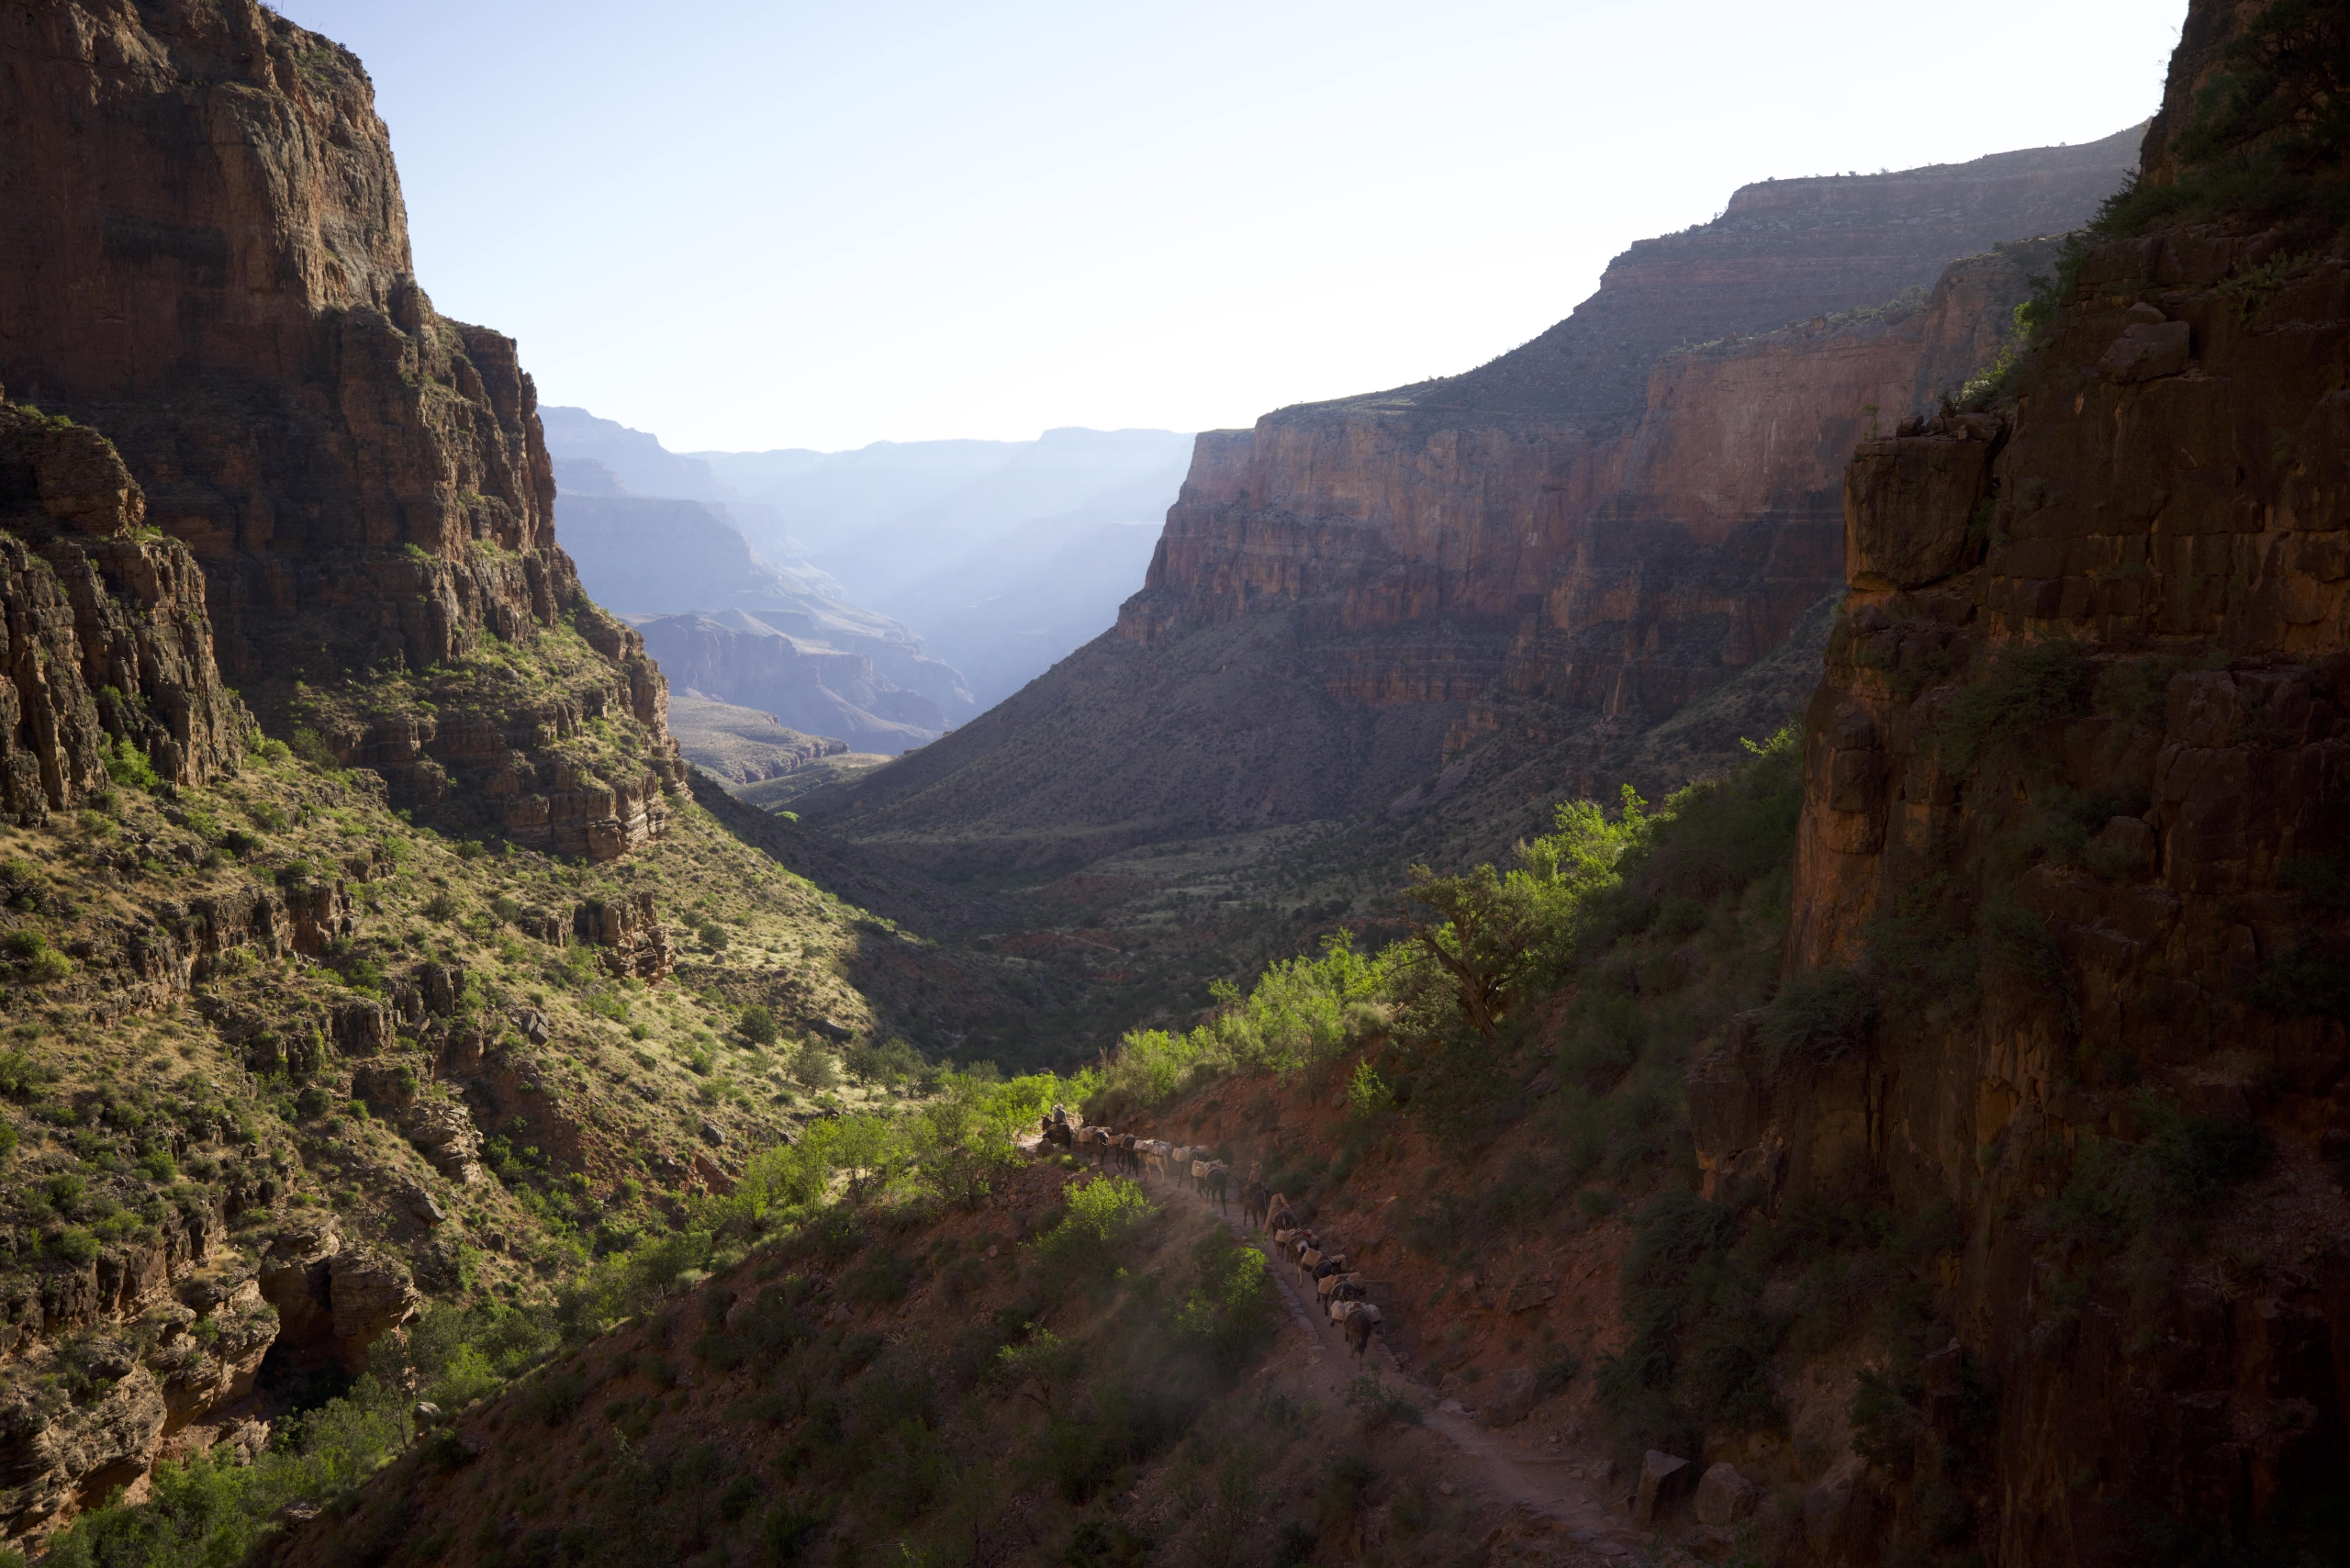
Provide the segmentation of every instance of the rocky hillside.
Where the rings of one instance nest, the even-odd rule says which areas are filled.
[[[774,714],[691,697],[672,698],[671,724],[684,754],[709,775],[732,788],[786,778],[830,758],[852,756],[845,744],[836,739],[809,735],[784,727]]]
[[[628,1250],[736,1178],[747,1156],[850,1105],[895,1101],[933,1054],[1026,1020],[1063,988],[1033,962],[927,941],[792,872],[696,804],[666,725],[666,685],[633,632],[588,599],[553,532],[551,480],[530,387],[506,339],[438,317],[410,277],[397,181],[364,72],[346,51],[246,0],[54,6],[0,17],[0,179],[19,218],[0,246],[0,586],[7,610],[0,710],[0,1532],[35,1543],[120,1486],[141,1497],[159,1459],[254,1454],[364,1364],[372,1345],[431,1306],[537,1311],[597,1257]],[[894,867],[856,885],[968,926],[970,904]],[[839,856],[814,865],[840,888],[857,873]]]
[[[228,1442],[249,1453],[384,1335],[435,1300],[530,1304],[597,1254],[629,1246],[811,1117],[889,1092],[841,1087],[832,1042],[969,1031],[1044,993],[1020,959],[960,956],[892,931],[730,835],[688,799],[664,801],[665,832],[598,869],[585,841],[558,856],[515,835],[447,839],[389,811],[383,774],[342,766],[312,729],[300,755],[264,736],[215,667],[204,577],[185,546],[145,525],[145,497],[114,448],[87,426],[0,404],[0,584],[11,626],[0,879],[6,1046],[0,1070],[0,1529],[35,1538],[165,1460]],[[621,708],[557,745],[643,752]],[[567,656],[550,630],[530,678]],[[439,678],[473,679],[479,655]]]

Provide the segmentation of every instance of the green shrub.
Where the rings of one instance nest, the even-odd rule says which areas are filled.
[[[824,1514],[802,1510],[795,1502],[788,1501],[778,1504],[768,1512],[760,1532],[761,1561],[770,1568],[793,1568],[800,1562],[815,1538],[830,1521]]]
[[[918,1075],[925,1064],[907,1041],[894,1036],[882,1044],[860,1042],[850,1045],[843,1053],[843,1065],[851,1077],[864,1083],[898,1083]]]
[[[1203,1350],[1214,1371],[1225,1378],[1233,1377],[1272,1339],[1278,1310],[1264,1253],[1235,1240],[1218,1225],[1192,1251],[1196,1281],[1174,1316],[1175,1335]]]
[[[288,748],[292,755],[309,766],[330,773],[341,772],[341,765],[319,732],[311,727],[296,727],[289,739]]]
[[[576,1371],[545,1373],[530,1383],[523,1392],[522,1404],[525,1414],[550,1428],[560,1426],[578,1408],[587,1392],[587,1380]]]
[[[69,1226],[45,1240],[44,1250],[50,1256],[72,1265],[85,1265],[96,1260],[101,1250],[101,1245],[97,1238],[88,1230],[76,1226]]]
[[[2040,1235],[2115,1250],[2131,1245],[2162,1226],[2197,1218],[2234,1186],[2265,1171],[2274,1153],[2266,1134],[2255,1124],[2233,1124],[2188,1116],[2173,1103],[2143,1096],[2133,1107],[2146,1135],[2133,1144],[2085,1133],[2075,1145],[2069,1174],[2056,1195],[2031,1211],[2031,1225]]]
[[[884,1248],[875,1248],[842,1280],[842,1287],[848,1299],[862,1304],[890,1304],[902,1300],[912,1284],[915,1272],[913,1262]]]
[[[1874,1369],[1863,1368],[1859,1375],[1859,1385],[1848,1409],[1854,1450],[1865,1459],[1906,1474],[1924,1424],[1909,1394]]]
[[[2257,1006],[2282,1016],[2313,1016],[2350,1021],[2350,965],[2320,946],[2304,940],[2268,965],[2252,987],[2249,999]]]
[[[2014,644],[1997,651],[1956,693],[1941,715],[1939,734],[1943,756],[1955,772],[1971,773],[1980,763],[1996,758],[2020,764],[2030,772],[2043,773],[2053,765],[2055,733],[2089,711],[2092,670],[2080,646],[2066,639]]]
[[[1426,1412],[1397,1389],[1390,1389],[1375,1369],[1358,1375],[1348,1383],[1344,1398],[1348,1406],[1361,1412],[1374,1422],[1393,1421],[1410,1426],[1423,1425]]]
[[[821,1044],[811,1041],[800,1046],[792,1054],[789,1068],[791,1077],[813,1093],[837,1089],[841,1081],[840,1063],[834,1054]]]
[[[768,1047],[775,1045],[780,1032],[771,1012],[764,1003],[754,1002],[745,1006],[738,1017],[737,1029],[743,1038],[755,1045]]]
[[[111,779],[118,785],[152,791],[162,781],[144,750],[134,744],[128,735],[117,736],[105,752],[105,765]]]
[[[1777,1338],[1776,1328],[1760,1308],[1760,1282],[1752,1258],[1737,1251],[1740,1227],[1731,1210],[1676,1188],[1661,1193],[1642,1210],[1619,1279],[1623,1316],[1629,1333],[1622,1352],[1600,1356],[1594,1373],[1598,1402],[1617,1427],[1620,1449],[1632,1455],[1648,1447],[1691,1452],[1700,1430],[1710,1422],[1764,1427],[1778,1419],[1766,1366]]]
[[[1846,969],[1830,969],[1797,976],[1770,1002],[1759,1023],[1758,1035],[1774,1072],[1788,1067],[1811,1068],[1824,1066],[1868,1047],[1879,1020],[1879,1005],[1874,990],[1864,979]]]
[[[1371,1118],[1393,1108],[1393,1094],[1366,1058],[1358,1061],[1350,1077],[1348,1092],[1348,1108],[1356,1117],[1366,1119]]]

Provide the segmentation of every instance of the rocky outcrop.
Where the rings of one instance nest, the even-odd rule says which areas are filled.
[[[176,0],[162,7],[78,0],[0,17],[0,118],[17,154],[0,164],[0,197],[17,219],[0,240],[0,374],[21,397],[107,431],[144,488],[148,521],[187,546],[202,566],[220,667],[272,725],[287,724],[299,685],[458,663],[491,641],[531,641],[587,608],[570,562],[554,542],[552,470],[538,429],[534,391],[508,338],[439,316],[414,278],[397,175],[365,74],[350,52],[249,0]],[[657,681],[630,633],[581,625],[586,634],[665,755]],[[549,810],[525,809],[509,830],[527,842],[626,846],[658,824],[565,834],[559,778],[532,779]],[[441,806],[429,786],[401,803]]]
[[[329,1296],[333,1333],[354,1367],[364,1367],[365,1348],[415,1316],[423,1302],[404,1265],[368,1248],[340,1250],[329,1261]]]
[[[319,722],[320,739],[340,763],[378,773],[389,785],[391,799],[419,807],[461,830],[487,831],[549,852],[609,860],[641,847],[666,833],[672,795],[683,779],[684,765],[666,729],[667,684],[636,632],[584,601],[568,613],[568,622],[597,657],[570,660],[565,678],[529,684],[492,704],[472,689],[446,706],[396,698],[382,704],[394,711]],[[623,739],[619,748],[599,743],[598,731],[616,721]]]
[[[278,1337],[279,1314],[263,1299],[252,1269],[225,1240],[224,1215],[200,1208],[167,1211],[153,1238],[113,1242],[89,1261],[18,1277],[0,1335],[0,1527],[12,1536],[38,1533],[145,1474],[174,1434],[250,1392],[262,1361]]]
[[[617,976],[629,976],[652,983],[669,976],[675,953],[667,931],[659,921],[651,892],[639,893],[581,902],[574,912],[573,927],[576,939],[600,948],[599,958],[607,971]]]
[[[440,1172],[465,1186],[486,1179],[478,1161],[483,1137],[464,1104],[451,1100],[421,1100],[403,1110],[398,1120],[402,1130]]]
[[[91,429],[0,401],[0,603],[7,626],[0,650],[0,810],[23,823],[71,807],[112,782],[109,770],[146,770],[173,784],[194,787],[235,770],[252,722],[216,668],[203,578],[185,547],[146,528],[145,498],[110,442]]]
[[[2054,320],[2004,400],[1861,444],[1845,478],[1850,592],[1804,732],[1806,786],[1787,968],[1810,997],[1874,994],[1884,1023],[1807,1053],[1809,1026],[1742,1027],[1691,1072],[1691,1116],[1708,1191],[1780,1204],[1870,1192],[1908,1215],[1948,1205],[1965,1235],[1946,1281],[1958,1342],[1888,1376],[1909,1393],[1916,1439],[1841,1460],[1806,1496],[1806,1534],[1829,1559],[1859,1562],[1936,1530],[2002,1563],[2098,1563],[2340,1538],[2321,1504],[2350,1476],[2350,1213],[2339,1180],[2350,1137],[2350,1040],[2340,983],[2350,945],[2341,893],[2350,717],[2350,249],[2245,214],[2102,240],[2076,258]],[[2172,71],[2174,104],[2259,7],[2198,3]],[[1968,1388],[1999,1390],[1979,1463],[1952,1461]],[[2148,178],[2177,178],[2183,112],[2156,124],[2146,147]]]

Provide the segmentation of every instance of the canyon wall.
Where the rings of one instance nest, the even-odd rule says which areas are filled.
[[[364,71],[347,50],[249,0],[73,0],[0,17],[0,116],[18,153],[0,167],[0,196],[13,218],[0,241],[0,376],[18,398],[106,431],[145,491],[148,521],[189,546],[203,567],[221,669],[272,728],[285,725],[299,685],[433,669],[463,661],[492,641],[526,644],[588,605],[571,565],[553,538],[553,476],[537,422],[534,390],[509,338],[439,316],[414,277],[397,176]],[[632,633],[598,619],[591,644],[646,700],[631,704],[654,734],[654,754],[633,786],[660,795],[677,767],[662,736],[659,686]],[[528,714],[496,750],[531,755],[540,723]],[[532,792],[566,792],[550,758]]]
[[[110,444],[94,431],[0,401],[0,599],[6,606],[5,646],[0,646],[0,811],[20,823],[31,823],[112,786],[111,768],[134,774],[143,767],[174,785],[196,786],[235,770],[252,722],[216,669],[202,575],[185,546],[146,527],[144,496]]]
[[[1123,606],[1117,626],[998,708],[900,764],[805,802],[844,831],[936,866],[1080,861],[1120,844],[1324,818],[1387,806],[1460,759],[1516,800],[1528,749],[1563,746],[1594,754],[1548,769],[1577,778],[1617,745],[1762,659],[1842,580],[1840,475],[1854,441],[1931,408],[1993,357],[2051,248],[2000,243],[2078,224],[2121,181],[2134,135],[2078,148],[2037,150],[1891,175],[1778,182],[1741,190],[1715,222],[1632,247],[1572,317],[1522,348],[1461,377],[1267,415],[1252,431],[1203,433],[1140,591]]]
[[[2350,249],[2320,199],[2307,211],[2226,212],[2104,237],[2082,253],[2057,316],[2004,400],[1859,447],[1844,480],[1850,591],[1803,734],[1807,780],[1787,964],[1791,986],[1863,987],[1881,1017],[1867,1050],[1791,1055],[1748,1027],[1691,1073],[1691,1109],[1709,1192],[1787,1203],[1873,1191],[1906,1215],[1949,1204],[1966,1237],[1950,1288],[1959,1343],[1942,1369],[1887,1368],[1931,1401],[1966,1359],[2001,1393],[1986,1464],[1959,1466],[1946,1419],[1849,1473],[1899,1540],[1957,1528],[2000,1563],[2206,1561],[2343,1537],[2339,1499],[2350,1494],[2350,1010],[2343,1002],[2350,684]],[[2179,182],[2188,102],[2257,8],[2197,0],[2144,157],[2150,185]],[[1857,1537],[1826,1545],[1857,1562],[1880,1550]],[[2317,188],[2342,190],[2339,142]]]

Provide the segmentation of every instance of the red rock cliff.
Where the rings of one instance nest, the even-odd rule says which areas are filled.
[[[607,682],[666,751],[659,683],[634,635],[588,606],[552,531],[553,481],[531,386],[509,338],[439,316],[414,279],[397,174],[365,73],[350,52],[248,0],[68,0],[0,14],[0,120],[11,155],[0,162],[0,375],[17,396],[106,431],[145,490],[149,521],[189,545],[204,566],[222,667],[270,723],[286,722],[294,686],[457,663],[490,638],[525,639],[576,612],[614,671]],[[512,747],[602,698],[574,693],[513,719]],[[507,831],[543,835],[566,811],[501,807]],[[428,806],[450,797],[392,766],[394,789]],[[572,793],[551,773],[526,795]],[[452,751],[444,769],[464,774],[476,759]],[[660,792],[650,774],[621,790]]]
[[[2014,153],[1894,175],[1775,182],[1741,190],[1714,223],[1632,247],[1572,317],[1520,349],[1463,377],[1267,416],[1249,435],[1204,438],[1143,591],[1125,608],[1119,633],[1145,644],[1281,606],[1310,603],[1316,624],[1371,641],[1338,656],[1332,689],[1373,701],[1482,700],[1514,692],[1596,711],[1662,713],[1781,641],[1806,606],[1841,581],[1838,474],[1873,410],[1886,429],[1983,364],[2025,287],[2023,268],[1998,261],[1941,276],[1953,259],[2079,223],[2121,179],[2125,137],[2088,147]],[[1898,330],[1881,321],[1830,319],[1931,286],[1931,304]]]
[[[6,625],[0,636],[0,812],[23,823],[71,808],[111,784],[109,767],[148,767],[173,784],[198,785],[234,770],[252,722],[215,667],[203,577],[185,546],[144,526],[144,497],[112,446],[94,431],[0,402],[0,602]]]
[[[1632,247],[1574,316],[1523,348],[1460,378],[1266,416],[1253,431],[1204,433],[1141,591],[1123,607],[1118,626],[995,711],[853,788],[805,802],[854,832],[932,861],[982,853],[939,841],[990,833],[1004,852],[1067,859],[1151,837],[1326,817],[1385,805],[1454,755],[1496,731],[1546,744],[1613,716],[1650,723],[1768,653],[1842,577],[1840,471],[1871,419],[1888,430],[1981,365],[2028,289],[2029,255],[1989,254],[1995,242],[2079,223],[2121,180],[2129,157],[2120,138],[2090,147],[2015,153],[1894,176],[1784,182],[1742,192],[1716,223]]]
[[[2350,249],[2329,219],[2221,212],[2091,248],[2009,399],[1909,436],[1863,442],[1845,478],[1850,593],[1805,730],[1807,781],[1788,963],[1794,978],[1851,969],[1883,999],[1874,1048],[1807,1068],[1772,1058],[1750,1031],[1691,1076],[1699,1158],[1716,1192],[1752,1180],[1774,1201],[1874,1189],[1910,1215],[1949,1204],[1966,1235],[1950,1286],[1961,1343],[2002,1392],[1989,1469],[1961,1473],[1931,1429],[1867,1469],[1894,1535],[1911,1540],[1954,1517],[1988,1560],[2007,1564],[2221,1560],[2257,1542],[2341,1541],[2335,1502],[2350,1492],[2350,1063],[2343,887],[2350,701]],[[2145,152],[2150,182],[2177,182],[2188,93],[2263,7],[2197,3]],[[1837,1549],[1873,1561],[1874,1541]]]

